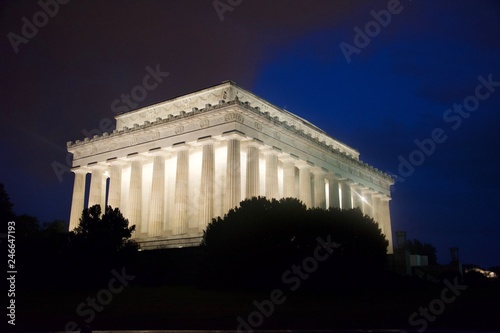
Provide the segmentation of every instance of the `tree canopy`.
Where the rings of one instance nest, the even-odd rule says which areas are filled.
[[[278,200],[259,197],[242,201],[239,207],[231,210],[223,217],[214,218],[204,233],[202,244],[206,251],[206,255],[202,269],[202,275],[204,280],[227,285],[259,286],[265,284],[274,284],[291,265],[300,263],[303,259],[312,256],[318,244],[318,237],[324,240],[329,239],[339,247],[322,266],[323,277],[340,276],[347,272],[369,271],[384,267],[388,242],[376,223],[358,209],[345,210],[335,209],[307,209],[303,203],[296,199],[290,198]]]
[[[10,198],[6,191],[3,183],[0,183],[0,222],[5,225],[8,221],[12,221],[14,217],[13,206],[12,201],[11,203]]]
[[[122,214],[118,208],[106,207],[103,214],[100,205],[95,205],[84,210],[78,226],[69,235],[69,256],[74,274],[82,285],[89,284],[99,285],[105,283],[111,269],[119,267],[132,262],[139,247],[137,243],[130,239],[135,230],[135,226],[129,226],[129,222]]]
[[[110,253],[117,252],[129,246],[135,246],[135,242],[129,240],[135,230],[135,225],[129,227],[129,222],[122,214],[118,208],[106,207],[104,214],[102,214],[100,205],[95,205],[87,209],[83,210],[82,216],[77,227],[73,232],[73,241],[79,244],[82,244],[90,250],[94,250],[100,253]]]

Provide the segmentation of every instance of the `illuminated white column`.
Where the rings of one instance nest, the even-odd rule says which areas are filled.
[[[365,191],[362,191],[363,200],[362,203],[362,208],[363,214],[367,215],[373,218],[374,218],[374,213],[372,196],[371,191],[367,190],[363,190]]]
[[[240,147],[240,139],[232,138],[227,141],[227,153],[226,186],[226,212],[230,209],[234,208],[240,204],[241,200],[241,182]]]
[[[291,197],[295,198],[297,197],[295,185],[295,160],[291,157],[282,157],[283,167],[283,196],[286,198]]]
[[[326,208],[325,177],[325,172],[320,169],[316,169],[313,171],[314,177],[314,207],[322,208],[324,209]]]
[[[260,158],[260,153],[259,144],[255,142],[249,142],[247,148],[247,155],[246,178],[246,198],[250,198],[259,196],[260,190],[260,170],[259,166]]]
[[[204,144],[202,152],[201,186],[200,191],[199,224],[199,231],[203,231],[214,216],[214,191],[215,169],[215,157],[213,140]]]
[[[339,182],[337,178],[336,179],[334,175],[329,174],[327,176],[329,187],[329,207],[333,207],[338,208],[340,207],[339,184]]]
[[[152,182],[150,202],[148,236],[161,236],[163,232],[164,219],[165,191],[165,153],[160,151],[154,153],[153,161]]]
[[[80,168],[73,171],[75,175],[73,192],[71,209],[70,218],[69,231],[71,231],[78,226],[84,207],[85,195],[85,187],[87,170],[86,170]]]
[[[100,205],[102,213],[105,211],[105,180],[102,167],[98,166],[93,168],[91,172],[91,179],[89,197],[89,202],[88,204],[89,208],[95,205]]]
[[[278,159],[277,154],[279,153],[271,149],[265,151],[266,157],[266,180],[265,185],[266,183],[265,194],[266,198],[269,200],[273,198],[277,199],[279,197],[278,178]]]
[[[380,225],[379,218],[379,213],[380,207],[381,195],[379,194],[373,194],[372,197],[372,204],[373,208],[372,210],[373,216],[373,218],[378,224],[379,222],[379,226],[382,230],[382,226]]]
[[[344,209],[348,209],[352,208],[351,189],[350,185],[348,181],[349,180],[343,180],[340,182],[341,194],[341,208]]]
[[[389,241],[388,250],[389,254],[393,253],[392,229],[391,225],[390,210],[389,205],[390,197],[384,195],[380,200],[380,202],[377,216],[379,219],[379,223],[381,227],[382,232],[386,235],[387,240]]]
[[[111,162],[110,171],[109,193],[108,196],[108,205],[113,208],[121,208],[121,198],[122,168],[122,162],[116,161]]]
[[[296,164],[299,169],[299,199],[305,204],[307,208],[311,208],[312,206],[311,180],[310,165],[302,161],[298,161],[300,162]]]
[[[363,207],[362,200],[361,195],[362,197],[361,187],[357,184],[351,184],[351,190],[352,202],[353,208],[358,208],[362,211],[363,211]]]
[[[174,212],[173,231],[173,235],[179,235],[187,233],[189,198],[189,147],[185,145],[177,149],[177,156],[176,179],[175,183]]]
[[[140,237],[142,232],[144,232],[144,228],[142,224],[142,161],[140,158],[136,158],[131,161],[130,180],[128,204],[127,207],[129,223],[130,226],[135,225],[136,227],[134,234],[133,232],[134,237]]]

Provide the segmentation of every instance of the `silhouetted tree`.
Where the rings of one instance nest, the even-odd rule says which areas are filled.
[[[83,243],[87,247],[94,249],[102,253],[115,253],[131,246],[137,246],[136,242],[129,239],[132,235],[136,225],[129,227],[129,221],[125,219],[118,208],[113,209],[111,206],[107,206],[104,213],[101,217],[101,209],[100,205],[95,205],[84,210],[80,219],[78,227],[72,232],[74,235],[73,239],[77,242]]]
[[[19,215],[15,217],[16,227],[16,236],[22,239],[31,239],[39,236],[40,228],[40,224],[37,218],[29,215],[23,214],[24,215]]]
[[[96,205],[84,210],[78,226],[69,234],[70,244],[70,256],[75,266],[75,273],[81,277],[82,282],[98,283],[106,281],[109,277],[110,270],[124,265],[133,258],[139,247],[137,243],[130,239],[135,229],[135,225],[129,227],[129,222],[121,213],[118,208],[113,209],[111,206],[107,206],[103,215],[99,205]]]
[[[319,244],[318,236],[325,241],[329,240],[338,247],[325,262],[318,263],[322,272],[312,278],[320,285],[330,284],[332,279],[347,281],[343,277],[351,278],[362,272],[369,275],[375,270],[384,267],[387,247],[388,243],[375,222],[369,217],[363,215],[359,209],[348,210],[330,209],[308,209],[297,199],[289,198],[278,200],[259,197],[245,200],[240,203],[240,207],[231,210],[222,218],[213,219],[204,233],[202,245],[207,252],[201,269],[202,280],[211,282],[215,285],[258,287],[266,285],[275,285],[282,280],[283,273],[295,264],[300,265],[305,258],[312,257]]]
[[[52,220],[54,221],[44,223],[42,229],[44,232],[49,233],[54,233],[58,234],[63,233],[67,233],[68,231],[68,227],[66,222],[62,220]]]
[[[406,246],[410,253],[410,254],[428,256],[428,261],[429,265],[436,265],[437,263],[436,249],[432,244],[428,243],[423,243],[420,241],[416,239],[412,240],[408,240],[406,243]]]
[[[20,267],[26,274],[23,275],[26,284],[26,288],[53,287],[59,287],[68,280],[66,275],[68,267],[69,231],[68,233],[65,221],[56,221],[45,223],[41,228],[36,218],[25,215],[16,218],[16,234],[18,228],[20,235],[18,248]]]
[[[40,241],[45,250],[50,256],[54,258],[63,259],[64,255],[68,249],[69,243],[69,235],[67,224],[65,221],[59,220],[55,220],[43,224],[42,228],[39,233]]]
[[[12,204],[8,195],[6,191],[3,183],[0,183],[0,222],[2,225],[6,225],[8,221],[12,221],[14,219],[13,204]]]

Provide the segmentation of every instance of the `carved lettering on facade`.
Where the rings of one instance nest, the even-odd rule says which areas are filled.
[[[134,135],[130,138],[129,143],[129,145],[134,145],[138,143],[138,139],[136,135]]]
[[[210,122],[208,119],[204,119],[200,121],[200,128],[205,128],[209,126]]]
[[[183,133],[184,131],[184,126],[180,125],[182,126],[177,126],[174,131],[176,135],[177,134],[178,135]]]
[[[159,139],[160,137],[160,132],[158,131],[152,131],[151,134],[151,139],[154,140]]]
[[[226,114],[224,118],[225,122],[229,122],[234,121],[241,123],[245,122],[244,121],[244,116],[239,113],[232,112],[227,114]]]
[[[116,142],[112,142],[108,145],[107,150],[109,151],[113,150],[117,148],[117,144]]]

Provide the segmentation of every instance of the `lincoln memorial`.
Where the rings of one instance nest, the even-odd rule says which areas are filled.
[[[358,151],[335,139],[311,123],[258,97],[228,80],[221,84],[153,105],[115,116],[116,128],[113,132],[67,143],[68,151],[73,154],[72,170],[75,175],[69,229],[74,229],[78,224],[84,208],[97,204],[117,207],[136,229],[134,236],[144,249],[191,246],[199,245],[205,228],[212,218],[224,215],[228,210],[237,206],[243,199],[258,196],[270,198],[296,197],[308,207],[338,207],[342,209],[357,207],[376,221],[389,241],[388,253],[392,253],[392,237],[389,205],[392,180],[390,176],[360,160]]]

